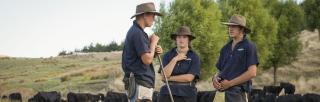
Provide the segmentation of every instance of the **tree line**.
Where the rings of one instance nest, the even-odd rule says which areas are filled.
[[[176,30],[180,26],[185,25],[190,27],[197,39],[193,40],[192,46],[200,56],[201,64],[201,76],[204,80],[210,77],[217,71],[215,65],[219,56],[219,53],[222,46],[230,40],[227,30],[227,27],[221,24],[221,22],[227,22],[233,14],[240,14],[246,17],[247,24],[252,31],[252,33],[247,35],[247,38],[254,42],[257,48],[260,63],[259,68],[265,69],[274,68],[275,74],[277,68],[290,63],[295,60],[299,53],[300,53],[302,44],[298,41],[299,33],[304,29],[314,30],[320,28],[320,0],[305,0],[300,3],[293,0],[175,0],[168,5],[161,3],[159,11],[165,15],[162,17],[158,17],[155,29],[156,33],[161,36],[160,43],[166,51],[167,50],[175,46],[170,39],[170,34]]]
[[[92,42],[91,44],[80,49],[76,49],[73,51],[69,51],[69,52],[65,50],[64,50],[60,52],[59,52],[58,56],[69,55],[74,53],[75,52],[87,53],[92,52],[106,52],[117,51],[121,51],[123,48],[124,43],[123,42],[120,44],[119,44],[114,41],[113,41],[108,44],[102,44],[98,43],[94,44]]]

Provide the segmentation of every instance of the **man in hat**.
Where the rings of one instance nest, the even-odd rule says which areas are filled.
[[[214,88],[221,92],[224,92],[225,96],[225,102],[247,102],[247,93],[251,91],[252,83],[251,79],[255,77],[258,64],[259,64],[255,45],[246,38],[246,34],[250,33],[250,29],[246,26],[246,22],[245,17],[235,14],[230,18],[229,22],[222,23],[228,26],[229,34],[230,38],[232,38],[221,50],[219,59],[216,65],[219,72],[215,75],[214,75],[212,79]]]
[[[195,86],[196,82],[199,78],[200,74],[200,60],[198,56],[195,51],[191,49],[191,41],[196,38],[192,35],[192,34],[188,26],[183,26],[178,28],[177,32],[176,32],[171,35],[171,39],[175,42],[176,46],[170,50],[164,55],[163,60],[164,72],[162,72],[162,76],[164,73],[168,78],[168,83],[170,86],[172,92],[173,98],[175,102],[196,102],[197,100],[197,90]],[[160,94],[158,98],[158,102],[170,102],[170,94],[166,86],[167,85],[163,85],[160,90]],[[162,78],[163,78],[164,81],[164,75]]]
[[[129,101],[132,102],[144,100],[151,101],[152,99],[152,94],[155,82],[155,74],[152,62],[156,52],[158,54],[162,53],[162,49],[160,46],[156,46],[160,38],[154,34],[149,38],[146,32],[144,32],[144,28],[151,27],[155,19],[155,15],[160,16],[160,13],[156,12],[155,8],[154,3],[144,3],[136,6],[136,13],[131,18],[131,19],[135,17],[133,24],[127,33],[124,45],[122,57],[122,68],[125,74],[123,80],[125,84],[125,88],[127,91]]]

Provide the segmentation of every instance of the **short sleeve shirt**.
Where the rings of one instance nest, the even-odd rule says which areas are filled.
[[[171,76],[186,74],[193,74],[195,77],[194,81],[198,80],[200,76],[200,60],[198,56],[193,50],[189,50],[187,53],[187,58],[186,60],[178,61],[175,66],[172,72]],[[171,91],[173,95],[180,96],[192,96],[196,95],[197,91],[196,87],[195,86],[185,85],[170,85]],[[176,48],[173,48],[166,53],[163,58],[163,65],[166,66],[178,53],[176,52]],[[160,90],[160,94],[169,94],[168,90],[166,85],[163,85]]]
[[[220,72],[219,77],[223,79],[231,80],[239,76],[248,70],[249,66],[254,65],[258,65],[259,63],[255,45],[250,42],[245,38],[236,45],[235,46],[233,51],[232,48],[232,41],[231,41],[224,46],[221,50],[219,59],[216,65],[219,71]],[[244,87],[245,91],[249,92],[251,89],[252,83],[250,79],[249,81],[248,81],[244,83]]]
[[[125,74],[125,77],[129,77],[130,72],[134,73],[136,79],[141,80],[149,84],[148,86],[153,86],[154,88],[155,78],[155,74],[153,66],[153,64],[147,65],[142,62],[141,56],[145,53],[149,53],[150,51],[149,45],[150,45],[149,39],[147,34],[144,31],[138,24],[135,20],[133,23],[133,24],[127,33],[126,38],[124,44],[123,52],[122,57],[122,68]]]

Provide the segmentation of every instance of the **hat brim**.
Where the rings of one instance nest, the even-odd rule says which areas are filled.
[[[171,37],[172,40],[176,40],[176,36],[188,36],[190,40],[191,41],[195,39],[196,37],[190,34],[181,34],[177,35],[177,33],[172,33],[170,37]]]
[[[233,23],[227,22],[222,22],[223,25],[232,26],[232,25],[235,26],[240,26],[245,28],[244,32],[247,34],[249,34],[251,31],[248,27],[240,25],[240,24]]]
[[[162,16],[162,14],[158,12],[154,11],[149,11],[151,12],[142,12],[134,14],[130,19],[131,19],[139,15],[146,13],[153,13],[158,16]]]

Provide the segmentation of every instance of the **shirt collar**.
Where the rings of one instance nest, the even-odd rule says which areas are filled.
[[[146,36],[148,37],[148,34],[144,31],[143,27],[142,29],[141,27],[135,19],[133,22],[133,25],[140,29],[145,35]]]
[[[176,47],[172,49],[171,48],[171,53],[173,53],[177,54],[177,50],[176,52],[177,47]],[[193,52],[193,50],[189,48],[188,53],[187,51],[187,55],[194,53]]]
[[[244,39],[237,43],[240,44],[244,42],[247,41],[247,38],[242,38]],[[227,43],[230,45],[232,44],[233,40],[231,40]]]
[[[135,19],[133,22],[133,24],[141,30],[144,31],[142,27],[141,29],[141,27]]]

